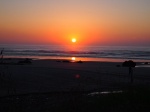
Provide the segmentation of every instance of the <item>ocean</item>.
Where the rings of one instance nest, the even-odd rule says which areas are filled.
[[[129,60],[142,61],[146,61],[146,62],[150,61],[150,47],[129,46],[85,46],[67,45],[63,45],[65,46],[59,45],[0,45],[0,50],[2,50],[4,48],[3,54],[5,59],[6,58],[25,58],[44,59],[72,59],[72,57],[74,57],[73,59],[87,61],[120,61]]]

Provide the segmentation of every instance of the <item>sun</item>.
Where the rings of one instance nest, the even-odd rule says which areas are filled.
[[[72,38],[71,42],[72,41],[74,44],[76,42],[76,38]]]
[[[74,57],[72,57],[71,60],[74,61],[77,59]]]

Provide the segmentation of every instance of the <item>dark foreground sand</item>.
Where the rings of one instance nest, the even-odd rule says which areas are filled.
[[[32,64],[6,64],[0,65],[1,73],[0,82],[1,96],[14,94],[12,90],[15,90],[15,94],[33,93],[46,92],[67,91],[96,91],[113,90],[123,88],[131,84],[130,81],[130,77],[128,74],[128,68],[124,67],[116,67],[116,65],[120,65],[123,63],[117,62],[86,62],[80,63],[70,62],[72,63],[65,62],[61,62],[54,60],[34,60],[33,59]],[[134,81],[133,85],[141,85],[150,86],[150,68],[148,67],[138,67],[134,68]],[[137,63],[138,66],[141,63]]]
[[[31,103],[39,102],[37,105],[41,105],[38,108],[47,108],[48,105],[58,104],[56,105],[54,110],[58,111],[57,106],[60,107],[60,105],[69,100],[73,100],[75,104],[81,101],[74,101],[76,99],[83,93],[87,95],[93,92],[97,92],[114,91],[118,91],[122,92],[128,88],[135,87],[150,88],[150,67],[134,67],[134,81],[131,85],[130,78],[128,74],[128,68],[124,67],[118,67],[115,65],[123,65],[119,62],[85,62],[81,63],[71,62],[64,62],[53,60],[32,60],[32,64],[16,64],[16,60],[11,64],[0,64],[0,91],[1,103],[8,105],[9,109],[5,109],[10,112],[12,108],[15,112],[20,110],[15,110],[15,106],[23,100],[22,104],[21,111],[25,110],[26,107],[29,107],[28,100],[30,104]],[[31,106],[29,110],[28,109],[25,111],[33,111],[38,107]],[[50,103],[46,104],[44,102],[44,107],[43,107],[43,103],[46,99]],[[19,102],[12,105],[9,101],[14,102],[12,101]],[[14,96],[16,97],[8,100],[9,96]],[[70,111],[76,110],[70,108]],[[84,107],[85,106],[89,105],[84,103]],[[142,63],[137,63],[138,66]],[[32,99],[36,102],[30,100]],[[75,106],[71,108],[76,108]],[[77,108],[81,108],[80,106]],[[81,100],[81,98],[78,99]],[[41,102],[42,104],[39,104]]]

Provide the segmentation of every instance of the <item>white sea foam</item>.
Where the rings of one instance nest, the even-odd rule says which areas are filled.
[[[137,60],[141,60],[150,61],[150,48],[148,47],[137,47],[119,46],[75,46],[74,48],[70,49],[70,46],[63,46],[57,45],[59,46],[49,45],[0,45],[0,51],[3,47],[4,49],[4,55],[7,56],[17,56],[21,57],[21,56],[35,57],[44,58],[42,57],[52,58],[73,57],[92,58],[90,59],[98,58],[105,58],[110,59],[108,58],[118,59]]]

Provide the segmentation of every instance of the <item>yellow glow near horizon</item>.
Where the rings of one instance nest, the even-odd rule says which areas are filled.
[[[77,41],[76,38],[72,38],[72,42],[75,43]]]
[[[136,45],[149,46],[150,40],[150,0],[89,0],[31,0],[0,0],[0,44],[38,44],[45,45],[43,44],[58,45],[70,45],[70,49],[74,50],[79,48],[76,46],[81,45],[108,46],[114,45],[119,46],[123,45],[130,46]]]
[[[71,58],[73,62],[74,61],[77,59],[74,57]]]

